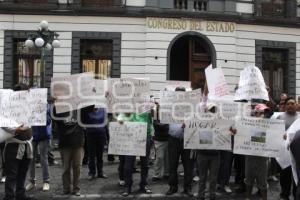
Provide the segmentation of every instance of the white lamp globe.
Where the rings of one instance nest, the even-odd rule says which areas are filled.
[[[52,45],[55,49],[56,48],[60,47],[60,41],[58,40],[53,40]]]
[[[34,43],[31,39],[27,39],[25,42],[25,46],[29,48],[33,48],[34,47]]]
[[[35,41],[35,45],[38,47],[42,47],[44,44],[44,40],[41,38],[37,38]]]
[[[48,43],[47,43],[45,47],[47,51],[48,50],[51,50],[52,49],[52,45]]]
[[[44,20],[40,22],[40,26],[42,30],[48,30],[48,22],[45,20]]]

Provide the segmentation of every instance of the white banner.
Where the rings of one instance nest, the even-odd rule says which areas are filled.
[[[202,100],[202,96],[201,89],[186,92],[176,91],[162,91],[161,90],[159,99],[160,109],[160,114],[159,112],[161,124],[162,123],[183,123],[186,117],[186,113],[191,115],[194,113],[198,113],[201,100]]]
[[[283,144],[279,152],[279,156],[275,158],[279,165],[280,165],[281,169],[284,169],[290,166],[291,166],[291,160],[290,153],[287,146],[286,145],[286,141],[282,141],[283,143]],[[283,114],[283,112],[274,112],[271,118],[272,119],[277,119],[279,115]]]
[[[195,118],[191,120],[185,122],[186,126],[184,130],[184,149],[204,149],[225,150],[231,150],[231,132],[229,131],[230,127],[234,124],[234,121],[218,119],[213,119],[208,115],[203,114],[199,119]]]
[[[299,118],[293,122],[293,123],[289,128],[286,133],[287,133],[287,138],[285,147],[287,148],[285,149],[289,148],[290,144],[294,138],[296,134],[300,129],[300,124],[299,126],[300,120],[300,118]],[[290,157],[292,169],[294,179],[297,184],[298,182],[297,171],[295,159],[292,153],[288,150],[289,154],[290,152]]]
[[[251,116],[251,104],[249,103],[236,102],[228,101],[209,101],[208,104],[209,106],[209,103],[214,103],[216,106],[217,107],[216,114],[218,117],[218,118],[226,120],[235,120],[237,116],[238,117],[247,117]]]
[[[146,155],[146,151],[147,129],[147,124],[143,122],[124,122],[124,124],[120,124],[117,122],[111,122],[109,125],[110,140],[109,143],[108,154],[117,155],[141,156],[145,156]]]
[[[241,118],[236,120],[236,126],[237,132],[235,136],[234,143],[234,153],[239,154],[259,156],[266,157],[278,157],[283,144],[283,134],[285,130],[285,125],[283,120],[270,119],[256,118],[252,117],[250,118]]]
[[[108,85],[107,80],[105,80],[95,79],[95,100],[96,98],[95,107],[98,108],[107,108],[107,105],[106,92],[108,92]]]
[[[56,111],[58,114],[61,113],[68,112],[73,110],[77,110],[90,105],[94,105],[96,103],[95,96],[95,87],[94,74],[89,72],[90,73],[83,73],[71,75],[63,77],[53,77],[51,83],[51,95],[57,98],[55,102]]]
[[[121,112],[141,112],[140,110],[146,111],[140,108],[144,104],[148,104],[150,101],[150,79],[142,78],[113,78],[108,80],[109,81],[108,86],[108,111],[112,113]]]
[[[226,80],[222,70],[222,68],[218,67],[213,69],[212,66],[213,65],[209,65],[205,70],[206,79],[209,93],[209,99],[221,99],[224,97],[229,96],[229,92]]]
[[[264,79],[260,70],[255,66],[248,66],[243,70],[241,71],[240,76],[239,85],[237,90],[235,94],[234,100],[244,100],[259,99],[263,99],[269,102],[269,98]]]
[[[1,90],[0,93],[0,127],[16,127],[22,124],[29,126],[46,126],[47,98],[47,91],[46,87],[41,89],[31,89],[28,91],[17,91],[15,92],[11,90]]]

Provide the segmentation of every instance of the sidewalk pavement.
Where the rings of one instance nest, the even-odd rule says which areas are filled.
[[[124,199],[174,199],[183,200],[192,198],[185,196],[181,194],[182,190],[183,177],[179,177],[179,192],[172,196],[166,196],[165,194],[168,189],[167,179],[160,182],[152,182],[153,171],[153,167],[150,167],[149,174],[149,184],[153,194],[149,195],[140,194],[138,191],[139,173],[134,174],[133,194],[125,198],[120,195],[124,189],[118,185],[118,157],[115,155],[115,162],[107,162],[107,156],[104,156],[104,173],[108,175],[108,179],[102,179],[98,178],[93,180],[88,180],[88,170],[87,166],[83,166],[81,180],[81,197],[68,196],[64,195],[63,196],[61,174],[62,172],[59,158],[58,157],[59,165],[54,166],[50,166],[50,174],[51,178],[50,185],[50,192],[43,192],[42,187],[41,168],[37,168],[36,172],[37,178],[37,185],[36,189],[28,193],[29,195],[41,200],[52,199],[107,199],[111,200]],[[279,198],[280,187],[278,182],[270,182],[269,185],[268,196],[268,200],[278,200]],[[244,200],[244,194],[237,194],[233,193],[229,195],[219,192],[217,194],[217,199],[224,200]],[[0,184],[0,198],[3,199],[4,189],[4,184]],[[198,183],[194,182],[193,185],[193,192],[197,194]],[[253,195],[253,199],[259,199],[257,195]],[[54,152],[57,156],[58,152]],[[233,183],[231,186],[234,187]]]

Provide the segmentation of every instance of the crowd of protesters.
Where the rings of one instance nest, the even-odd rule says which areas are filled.
[[[183,139],[185,124],[160,124],[159,107],[157,102],[154,110],[139,115],[135,113],[121,113],[110,117],[105,109],[90,106],[79,110],[75,110],[67,113],[57,114],[53,102],[55,98],[48,101],[47,116],[47,126],[31,127],[2,128],[15,136],[0,145],[2,165],[2,177],[1,182],[5,183],[5,200],[27,200],[26,191],[33,190],[36,186],[35,166],[37,158],[41,164],[43,181],[43,191],[50,191],[49,156],[53,127],[58,131],[58,146],[61,154],[62,170],[63,193],[80,196],[80,181],[82,164],[86,153],[89,172],[86,177],[91,181],[95,178],[108,178],[103,169],[103,155],[109,136],[107,125],[107,121],[116,121],[121,124],[125,122],[147,122],[146,156],[140,157],[141,175],[139,186],[142,193],[151,194],[151,189],[148,183],[149,157],[151,148],[155,149],[156,157],[153,168],[155,173],[151,180],[156,182],[168,179],[169,189],[165,195],[172,195],[178,192],[179,188],[178,175],[178,165],[182,162],[184,180],[182,192],[192,198],[192,184],[199,183],[198,200],[205,200],[206,183],[209,183],[208,195],[210,200],[216,199],[216,190],[226,193],[238,192],[245,193],[246,200],[251,199],[252,190],[255,185],[262,199],[267,200],[268,180],[279,181],[281,188],[280,199],[287,200],[292,196],[296,199],[300,200],[299,196],[300,190],[294,182],[291,167],[281,169],[274,158],[270,158],[255,156],[248,156],[235,154],[231,151],[209,150],[194,150],[184,149]],[[270,96],[270,101],[253,100],[253,116],[261,118],[270,118],[274,112],[282,112],[276,118],[284,120],[286,131],[300,115],[296,112],[300,110],[300,99],[296,100],[286,94],[282,94],[277,105]],[[123,197],[130,195],[133,183],[132,175],[135,170],[136,157],[119,155],[119,185],[124,187]],[[300,133],[297,132],[295,137],[290,146],[291,151],[295,157],[298,175],[300,175],[300,157],[299,153]],[[207,103],[203,112],[216,112],[217,106],[211,103]],[[230,188],[229,181],[233,174],[235,178],[236,188]],[[15,91],[28,89],[24,84],[15,85]],[[231,127],[232,137],[234,143],[234,135],[238,133],[235,127]],[[185,91],[184,87],[177,87],[175,91]],[[207,96],[207,89],[204,89],[204,96]],[[81,123],[92,126],[82,127]],[[54,115],[50,116],[52,108]],[[115,159],[111,155],[110,160]]]

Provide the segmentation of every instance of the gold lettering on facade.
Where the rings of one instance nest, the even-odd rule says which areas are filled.
[[[182,30],[203,31],[212,32],[216,32],[233,33],[235,30],[235,23],[229,22],[209,21],[205,21],[190,19],[185,19],[165,18],[147,18],[147,22],[146,23],[148,28],[157,29],[165,29]]]

